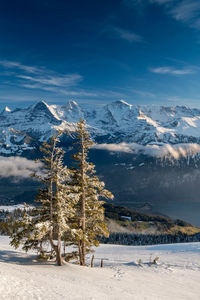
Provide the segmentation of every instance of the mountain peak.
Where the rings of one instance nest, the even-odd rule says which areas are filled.
[[[77,102],[73,100],[69,100],[65,106],[62,107],[65,108],[65,112],[66,120],[69,122],[77,122],[80,118],[84,118],[84,115],[82,109]]]
[[[118,101],[120,103],[128,106],[132,106],[131,105],[122,99]]]
[[[7,105],[4,109],[4,111],[9,112],[11,112],[11,110]]]
[[[120,100],[118,100],[111,103],[111,105],[117,105],[131,107],[133,106],[122,99]]]
[[[3,109],[2,114],[6,113],[10,113],[11,111],[11,109],[7,106]]]
[[[47,109],[48,108],[48,104],[43,100],[42,100],[38,102],[31,107],[34,109]]]
[[[67,105],[66,105],[68,109],[72,109],[71,110],[75,108],[78,108],[79,106],[77,102],[73,100],[69,100],[67,103]]]
[[[28,113],[31,117],[32,118],[40,118],[42,119],[46,118],[52,122],[54,124],[60,124],[60,119],[59,121],[51,106],[46,103],[47,102],[43,101],[44,100],[38,102],[29,108],[29,112]]]
[[[122,112],[124,113],[128,111],[132,110],[132,105],[123,100],[118,100],[116,101],[115,101],[107,105],[107,107],[110,111],[115,112],[122,113]]]

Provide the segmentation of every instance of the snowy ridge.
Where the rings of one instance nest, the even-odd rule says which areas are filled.
[[[91,107],[85,106],[81,106],[74,101],[70,101],[63,105],[49,105],[43,101],[37,103],[27,108],[17,109],[12,111],[7,107],[0,113],[0,153],[10,155],[20,155],[23,151],[33,149],[36,143],[40,143],[48,139],[54,131],[59,129],[63,130],[69,135],[73,134],[75,127],[75,123],[81,118],[85,119],[91,132],[93,137],[97,143],[111,144],[128,143],[126,144],[134,143],[145,146],[149,145],[182,144],[193,143],[200,144],[200,110],[182,106],[169,107],[161,106],[142,106],[129,104],[123,100],[104,105]]]

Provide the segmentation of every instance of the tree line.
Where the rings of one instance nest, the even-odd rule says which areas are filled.
[[[104,219],[104,211],[102,198],[113,198],[113,194],[106,189],[104,183],[95,174],[95,165],[89,161],[88,153],[93,143],[84,120],[80,120],[76,125],[74,149],[75,153],[72,157],[73,167],[68,168],[63,162],[64,156],[64,150],[59,146],[60,136],[64,133],[60,131],[56,133],[50,138],[49,142],[44,142],[41,148],[43,156],[39,161],[42,162],[43,167],[41,171],[31,175],[38,179],[42,184],[35,201],[37,204],[34,209],[26,211],[21,217],[17,219],[13,225],[14,230],[11,234],[11,245],[17,248],[21,245],[23,250],[28,251],[31,249],[37,250],[42,258],[50,259],[55,258],[58,266],[62,266],[64,258],[66,260],[77,257],[79,260],[80,265],[84,266],[86,254],[91,251],[92,247],[99,245],[98,235],[108,237],[109,235]],[[69,253],[65,252],[66,246],[72,245],[76,250]]]
[[[121,233],[115,232],[117,233],[110,233],[109,237],[101,236],[99,238],[100,243],[108,244],[129,245],[135,246],[146,245],[166,244],[179,243],[196,242],[200,242],[200,233],[196,233],[191,235],[189,235],[185,233],[179,232],[175,234],[143,234],[125,233]]]

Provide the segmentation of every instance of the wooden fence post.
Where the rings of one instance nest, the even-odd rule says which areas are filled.
[[[103,268],[103,259],[101,259],[101,262],[100,267]]]
[[[92,255],[91,262],[91,267],[94,267],[94,255]]]

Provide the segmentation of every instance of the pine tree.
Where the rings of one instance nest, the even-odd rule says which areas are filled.
[[[104,214],[103,201],[98,198],[113,198],[113,194],[104,188],[104,182],[100,181],[98,177],[95,174],[95,165],[88,160],[88,153],[93,144],[93,142],[88,131],[87,130],[85,120],[80,120],[80,122],[76,123],[76,137],[77,141],[75,144],[78,152],[73,155],[76,167],[73,170],[73,177],[72,184],[79,199],[76,206],[76,217],[74,222],[74,226],[76,230],[76,239],[74,239],[74,244],[78,245],[79,255],[79,259],[80,265],[85,265],[85,259],[86,253],[90,250],[92,246],[98,246],[99,243],[97,239],[98,235],[106,236],[110,235],[104,222]]]
[[[75,232],[69,226],[69,220],[74,216],[75,210],[76,197],[73,192],[72,186],[68,185],[71,179],[71,172],[68,168],[63,166],[63,159],[64,151],[57,146],[61,132],[59,132],[50,139],[50,143],[45,142],[41,148],[41,150],[44,154],[43,158],[39,160],[43,163],[42,175],[34,174],[33,176],[37,177],[42,183],[42,187],[39,191],[37,198],[38,206],[33,210],[31,214],[25,214],[24,218],[18,222],[18,229],[12,236],[11,244],[16,247],[22,244],[24,250],[28,251],[30,249],[40,249],[41,253],[41,246],[44,241],[49,241],[52,249],[55,252],[56,256],[57,265],[62,265],[61,246],[61,241],[65,233],[68,233],[68,236]]]

